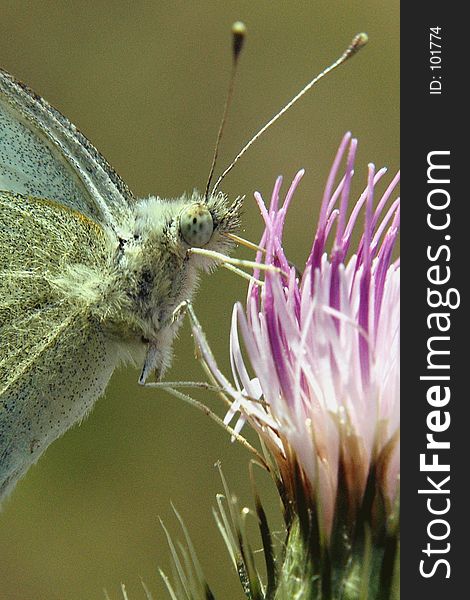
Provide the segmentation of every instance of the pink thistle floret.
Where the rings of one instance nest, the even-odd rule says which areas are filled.
[[[313,245],[301,276],[289,262],[283,249],[282,236],[287,210],[304,171],[298,172],[281,206],[279,200],[282,178],[277,179],[268,209],[259,193],[254,194],[266,226],[256,260],[277,268],[265,271],[264,286],[250,285],[246,305],[237,304],[234,308],[230,340],[231,361],[236,390],[231,387],[232,405],[225,419],[227,424],[238,414],[235,430],[239,431],[247,419],[256,429],[274,457],[286,494],[294,503],[299,470],[303,485],[316,509],[322,537],[328,539],[332,532],[339,493],[346,501],[353,521],[359,510],[372,474],[386,512],[392,513],[397,499],[399,471],[399,264],[393,253],[399,226],[399,200],[390,200],[399,180],[398,174],[376,202],[377,186],[387,170],[369,165],[366,187],[352,209],[348,208],[357,142],[348,132],[343,138],[327,181]],[[336,187],[339,169],[344,156],[347,160],[344,174]],[[219,370],[213,372],[225,388]],[[360,237],[353,253],[350,246]]]

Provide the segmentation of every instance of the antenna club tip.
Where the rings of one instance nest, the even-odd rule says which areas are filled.
[[[234,36],[237,35],[245,36],[247,31],[246,25],[241,21],[237,21],[232,24],[232,33]]]
[[[232,24],[233,48],[233,55],[235,60],[237,59],[243,47],[247,31],[246,25],[241,21],[237,21]]]
[[[344,53],[341,58],[341,63],[348,59],[355,55],[359,50],[367,44],[368,40],[368,36],[365,32],[361,32],[356,35],[353,39],[350,45]]]
[[[357,51],[367,44],[368,40],[368,36],[365,32],[361,32],[356,35],[353,39],[351,46],[354,51]]]

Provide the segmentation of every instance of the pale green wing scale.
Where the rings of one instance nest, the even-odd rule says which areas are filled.
[[[96,221],[111,227],[119,235],[128,215],[128,207],[134,201],[132,193],[102,156],[68,119],[25,85],[0,69],[0,189],[29,196],[47,198],[76,209]]]
[[[119,354],[90,307],[100,303],[100,284],[110,269],[121,235],[126,235],[133,196],[126,186],[88,140],[62,115],[24,85],[0,69],[0,498],[4,497],[30,465],[34,463],[47,446],[73,424],[85,416],[104,389],[119,359]],[[75,282],[72,289],[63,287],[70,281]]]
[[[4,495],[49,443],[64,431],[64,422],[70,425],[83,417],[103,391],[116,364],[116,353],[90,309],[100,297],[102,276],[111,267],[113,242],[111,232],[81,213],[57,202],[1,191],[0,196],[0,496]],[[74,269],[75,290],[63,289],[70,269]],[[51,422],[51,414],[57,414],[57,422]],[[36,430],[34,435],[29,432],[33,422]]]

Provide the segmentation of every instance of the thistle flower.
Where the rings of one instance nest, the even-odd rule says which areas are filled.
[[[378,185],[387,170],[369,165],[366,187],[352,209],[348,209],[357,143],[348,132],[342,140],[326,184],[314,242],[301,274],[290,264],[283,247],[283,229],[287,211],[304,171],[298,173],[280,206],[281,177],[276,181],[268,209],[259,193],[254,194],[266,226],[256,261],[266,265],[263,287],[251,283],[245,306],[235,304],[230,335],[230,354],[234,386],[224,377],[210,353],[204,351],[204,339],[198,339],[211,374],[232,400],[225,421],[227,425],[235,419],[234,432],[239,433],[246,421],[256,430],[272,458],[272,468],[283,502],[288,535],[277,597],[326,598],[376,598],[397,597],[394,567],[396,563],[399,467],[399,263],[393,253],[399,225],[399,200],[390,201],[398,182],[398,174],[375,203]],[[339,184],[335,187],[341,163],[346,155],[346,166]],[[359,240],[351,251],[358,232]]]

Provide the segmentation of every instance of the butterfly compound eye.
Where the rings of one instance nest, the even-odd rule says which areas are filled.
[[[183,239],[191,246],[196,247],[202,247],[208,243],[212,235],[214,229],[212,216],[206,206],[202,205],[192,205],[184,209],[180,216],[180,228]]]

